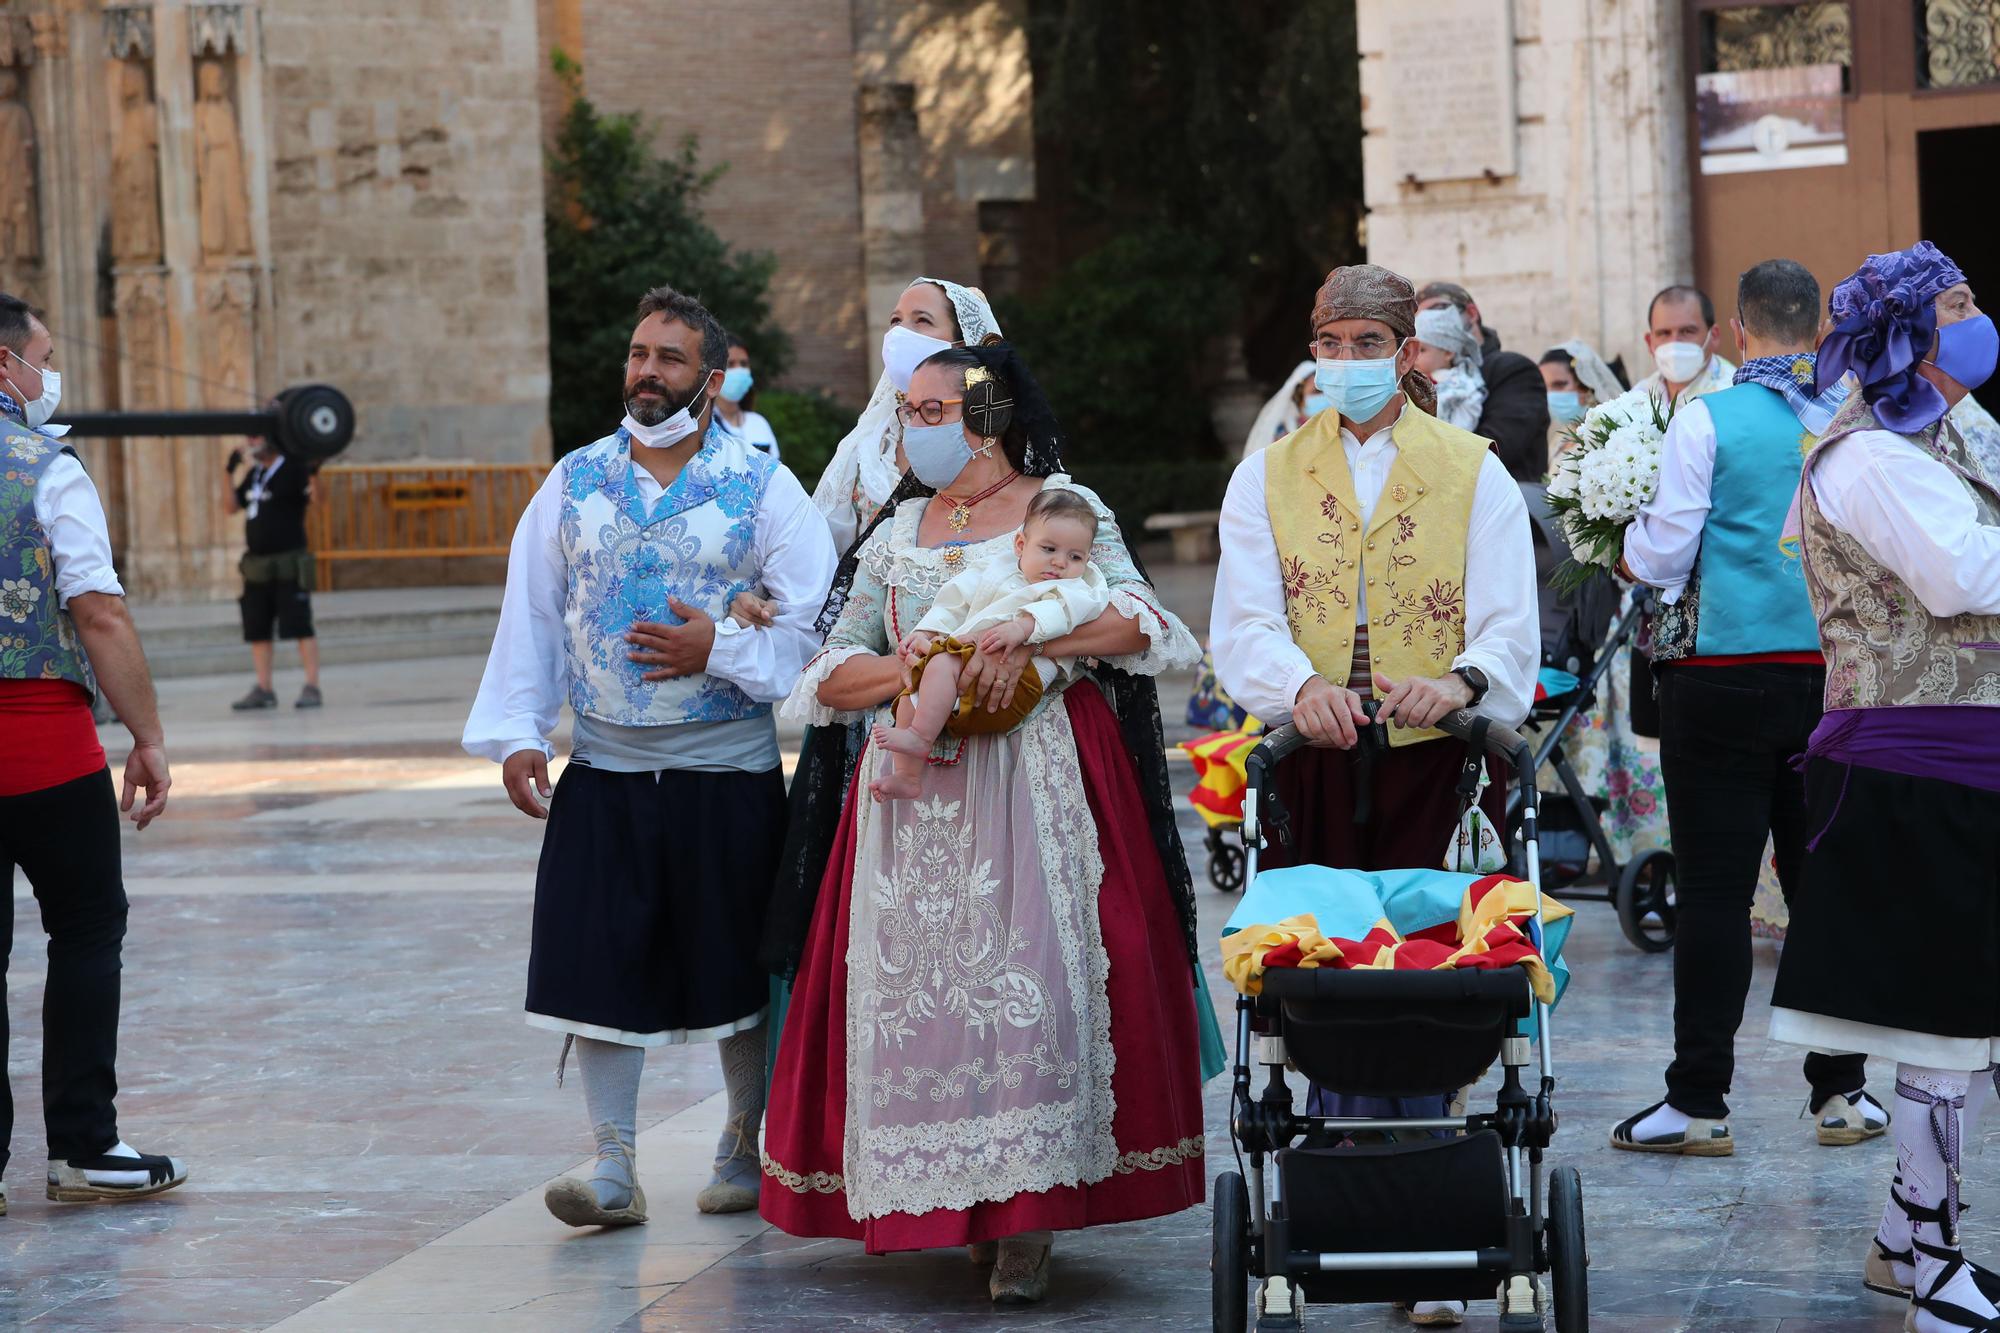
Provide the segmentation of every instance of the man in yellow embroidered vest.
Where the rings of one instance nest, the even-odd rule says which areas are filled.
[[[1529,522],[1518,488],[1485,440],[1433,418],[1429,382],[1414,369],[1416,297],[1407,279],[1374,265],[1334,269],[1318,294],[1311,320],[1317,384],[1335,407],[1237,467],[1221,515],[1222,551],[1211,636],[1218,677],[1233,697],[1261,719],[1295,722],[1317,745],[1281,770],[1274,781],[1294,817],[1291,847],[1269,849],[1266,865],[1292,860],[1362,869],[1442,866],[1458,819],[1456,783],[1465,748],[1431,727],[1450,710],[1473,706],[1506,726],[1522,722],[1530,705],[1540,653],[1536,588]],[[1372,759],[1365,787],[1356,750],[1364,698],[1379,697],[1392,748]]]
[[[1265,866],[1305,863],[1364,869],[1442,867],[1459,821],[1457,782],[1467,748],[1431,726],[1454,709],[1474,706],[1509,727],[1527,716],[1541,652],[1530,522],[1520,490],[1486,440],[1435,419],[1431,383],[1416,370],[1416,295],[1406,278],[1363,264],[1334,270],[1318,293],[1311,319],[1315,382],[1333,403],[1294,433],[1238,465],[1224,501],[1211,641],[1218,678],[1237,702],[1273,725],[1290,720],[1315,743],[1276,772],[1273,784],[1292,816],[1290,841],[1264,852]],[[1360,1100],[1314,1089],[1306,1109],[1319,1115],[1442,1115],[1446,1099]],[[1455,1326],[1465,1314],[1461,1301],[1418,1301],[1409,1310],[1412,1323]],[[1357,747],[1368,726],[1362,702],[1379,698],[1391,745],[1385,754]],[[1489,788],[1488,815],[1497,822],[1505,788]]]

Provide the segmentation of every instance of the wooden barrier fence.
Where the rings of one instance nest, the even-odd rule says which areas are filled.
[[[347,561],[507,556],[516,523],[549,470],[545,464],[477,463],[451,464],[409,463],[327,465],[317,473],[315,496],[307,515],[309,541],[314,552],[321,588],[333,588],[335,567]]]

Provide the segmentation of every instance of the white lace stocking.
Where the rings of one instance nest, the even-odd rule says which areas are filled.
[[[1893,1124],[1904,1197],[1917,1209],[1942,1209],[1946,1222],[1919,1220],[1910,1228],[1915,1252],[1915,1291],[1919,1298],[1948,1302],[1986,1319],[2000,1318],[2000,1314],[1980,1290],[1970,1266],[1952,1263],[1958,1252],[1956,1220],[1959,1207],[1959,1175],[1962,1159],[1963,1110],[1973,1074],[1902,1064],[1898,1066],[1897,1097],[1906,1104]],[[1911,1326],[1923,1333],[1951,1333],[1969,1326],[1920,1307],[1914,1311]]]

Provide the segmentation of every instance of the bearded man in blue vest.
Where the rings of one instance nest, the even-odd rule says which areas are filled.
[[[1780,885],[1789,902],[1800,890],[1808,834],[1803,779],[1793,766],[1821,717],[1825,669],[1801,563],[1781,543],[1804,457],[1843,400],[1843,387],[1816,393],[1814,343],[1820,308],[1819,286],[1802,264],[1777,258],[1740,275],[1735,333],[1746,360],[1728,388],[1686,401],[1675,412],[1662,447],[1659,487],[1626,532],[1625,573],[1663,591],[1653,653],[1661,703],[1661,767],[1678,870],[1674,1060],[1666,1072],[1666,1098],[1620,1123],[1610,1134],[1614,1149],[1721,1157],[1734,1153],[1726,1100],[1733,1073],[1733,1047],[1752,975],[1749,911],[1767,839],[1774,847]],[[1820,1144],[1852,1144],[1884,1133],[1889,1116],[1865,1090],[1862,1056],[1812,1053],[1803,1062]]]
[[[626,364],[624,421],[615,433],[560,460],[523,515],[511,548],[501,624],[463,740],[468,752],[503,762],[503,784],[516,807],[547,824],[537,881],[526,1005],[529,1023],[573,1041],[599,1151],[591,1178],[554,1181],[544,1198],[553,1215],[574,1226],[618,1226],[647,1220],[634,1154],[639,1079],[648,1047],[717,1040],[730,1104],[712,1178],[695,1202],[703,1212],[742,1212],[757,1206],[768,977],[755,959],[784,830],[784,790],[771,704],[784,698],[819,642],[812,627],[836,570],[827,524],[790,471],[712,421],[728,352],[728,335],[698,300],[662,286],[642,298]],[[548,739],[566,702],[574,717],[569,765],[550,796]],[[726,616],[732,599],[755,588],[775,609],[768,623],[746,626]]]

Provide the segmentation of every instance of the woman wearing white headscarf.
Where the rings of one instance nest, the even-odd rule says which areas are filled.
[[[1480,339],[1474,334],[1463,313],[1448,305],[1418,311],[1414,335],[1420,346],[1417,368],[1431,378],[1436,387],[1437,405],[1434,415],[1440,420],[1464,430],[1476,431],[1488,396],[1483,371],[1483,351]]]
[[[892,313],[882,346],[884,370],[854,429],[843,439],[817,485],[812,501],[829,522],[836,550],[844,553],[890,498],[906,469],[900,455],[902,428],[897,412],[917,363],[950,346],[976,346],[1001,340],[1001,329],[983,292],[941,279],[919,277],[910,284]]]
[[[1311,383],[1316,367],[1313,360],[1299,362],[1281,388],[1268,400],[1255,418],[1244,445],[1242,456],[1246,458],[1298,429],[1313,415],[1327,405],[1327,399]]]

